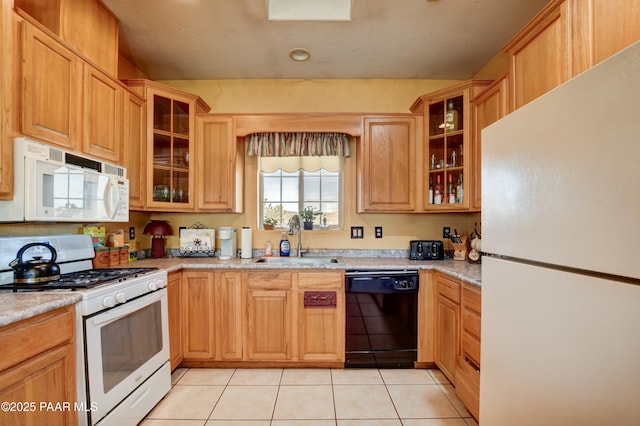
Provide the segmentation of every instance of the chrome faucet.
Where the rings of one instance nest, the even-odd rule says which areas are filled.
[[[297,257],[302,257],[302,246],[301,241],[302,227],[301,227],[299,215],[296,214],[292,216],[289,222],[289,235],[297,234]]]

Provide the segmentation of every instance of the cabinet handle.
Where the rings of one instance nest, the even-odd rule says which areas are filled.
[[[330,291],[328,292],[304,292],[304,308],[315,307],[337,307],[337,296],[335,291]]]

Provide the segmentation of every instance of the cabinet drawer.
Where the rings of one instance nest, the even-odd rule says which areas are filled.
[[[463,303],[464,307],[476,312],[479,314],[481,313],[481,294],[479,288],[467,283],[463,283],[462,295]]]
[[[66,342],[73,341],[73,320],[74,316],[73,305],[53,311],[4,327],[0,331],[0,338],[3,348],[3,355],[0,359],[0,371],[4,370],[49,349]]]
[[[462,336],[462,357],[469,357],[472,362],[475,363],[478,368],[480,367],[480,341],[474,336],[468,333],[463,331]]]
[[[466,308],[465,306],[462,312],[462,319],[463,331],[468,333],[474,336],[479,340],[481,336],[481,319],[480,315]]]
[[[458,397],[464,404],[466,409],[477,419],[479,418],[479,403],[480,381],[480,374],[475,367],[465,361],[463,357],[459,357],[456,363],[456,381],[455,392]]]
[[[253,272],[248,274],[247,281],[249,288],[256,289],[291,289],[292,285],[292,273],[288,272]]]
[[[437,293],[457,303],[461,302],[460,301],[460,285],[456,282],[441,275],[438,275],[437,284]]]
[[[298,275],[298,288],[305,289],[309,288],[318,289],[342,289],[344,285],[344,275],[340,272],[300,272]]]

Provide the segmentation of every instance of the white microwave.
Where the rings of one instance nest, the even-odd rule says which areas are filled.
[[[15,138],[14,143],[14,198],[10,201],[0,201],[0,222],[17,222],[28,221],[51,222],[129,222],[129,185],[125,168],[66,151],[52,146],[24,138]]]

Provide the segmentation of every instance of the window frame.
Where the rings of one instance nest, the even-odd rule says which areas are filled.
[[[335,173],[338,181],[338,212],[338,223],[334,225],[329,225],[325,226],[315,223],[313,230],[343,230],[345,226],[344,209],[345,202],[344,195],[344,166],[341,161],[339,171],[333,172],[323,169],[314,172],[303,169],[299,169],[294,173],[298,173],[298,212],[302,210],[306,205],[319,203],[322,207],[322,176],[320,176],[320,200],[316,201],[309,201],[304,199],[304,172],[311,173],[319,173],[323,170],[330,173]],[[257,170],[258,202],[257,215],[258,229],[264,230],[264,225],[263,221],[264,217],[264,178],[265,172],[262,171],[261,164],[259,156]],[[288,229],[288,223],[281,223],[273,229]],[[275,204],[282,204],[282,194],[280,194],[280,200],[272,202]],[[282,193],[282,182],[283,176],[280,175],[281,191]],[[280,172],[290,173],[278,168]],[[333,201],[324,201],[328,203],[333,203]]]

